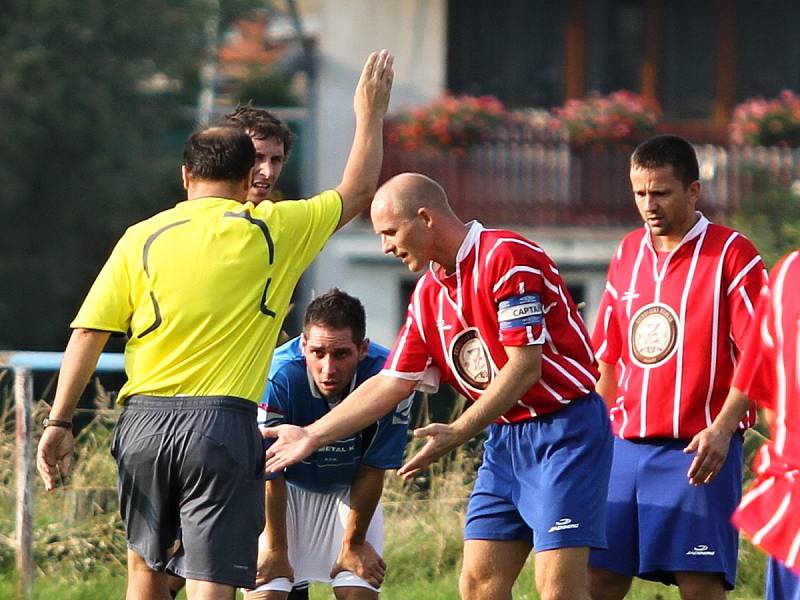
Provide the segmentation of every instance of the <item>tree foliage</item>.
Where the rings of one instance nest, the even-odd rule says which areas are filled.
[[[205,24],[215,4],[209,0],[80,0],[6,0],[0,12],[0,205],[3,215],[0,241],[0,348],[61,349],[68,334],[68,323],[114,243],[127,225],[175,203],[182,195],[179,178],[180,152],[184,135],[193,127],[191,112],[185,108],[195,106],[199,68],[205,56]],[[221,27],[256,4],[253,0],[220,0]]]
[[[759,250],[768,268],[772,267],[780,257],[789,251],[800,247],[800,195],[791,182],[783,182],[767,169],[751,165],[743,171],[743,178],[749,182],[748,191],[743,195],[741,203],[733,217],[732,222],[733,227],[747,235]]]

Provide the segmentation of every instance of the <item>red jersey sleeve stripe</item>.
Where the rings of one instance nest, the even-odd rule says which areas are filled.
[[[389,370],[395,371],[397,370],[399,361],[403,353],[403,351],[410,328],[412,324],[412,320],[411,316],[408,316],[396,347],[393,352],[393,357]]]
[[[526,241],[514,238],[498,238],[494,245],[486,255],[484,262],[484,266],[488,266],[493,252],[501,245],[505,243],[516,243],[526,247],[536,252],[544,254],[544,251],[536,245]]]
[[[423,341],[427,344],[426,336],[422,321],[422,317],[420,309],[421,302],[420,295],[421,285],[418,284],[415,288],[414,293],[414,300],[412,308],[418,331]]]
[[[791,493],[786,494],[777,510],[767,523],[753,535],[752,542],[756,545],[760,545],[763,540],[780,521],[783,517],[788,509],[791,499]]]
[[[562,376],[573,384],[583,394],[588,394],[589,392],[586,386],[570,373],[562,366],[546,355],[543,355],[543,361],[549,364],[559,372]]]
[[[497,292],[502,286],[506,282],[514,275],[519,272],[529,272],[542,277],[543,275],[541,270],[526,266],[516,266],[508,271],[496,281],[493,287],[493,292]]]
[[[404,372],[395,370],[393,369],[385,368],[380,371],[380,375],[385,375],[393,377],[400,379],[412,381],[419,381],[423,380],[425,372]]]
[[[739,288],[739,293],[742,298],[742,301],[748,312],[751,318],[755,316],[755,309],[753,304],[744,286]]]
[[[786,350],[783,313],[783,304],[784,288],[788,271],[795,261],[799,254],[793,253],[783,262],[775,280],[775,290],[772,296],[772,312],[770,316],[775,333],[778,365],[786,365]],[[778,368],[777,370],[776,420],[775,445],[778,452],[782,454],[785,450],[786,436],[786,427],[785,422],[787,414],[788,386],[786,368]],[[795,366],[796,371],[800,365],[800,360]]]
[[[734,289],[738,286],[743,278],[751,271],[760,264],[762,263],[761,255],[756,255],[734,278],[729,285],[727,290],[727,294],[731,294]]]

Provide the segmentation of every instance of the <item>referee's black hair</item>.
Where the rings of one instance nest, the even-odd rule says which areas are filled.
[[[306,310],[304,320],[304,333],[311,326],[315,325],[338,329],[351,328],[353,342],[358,345],[362,343],[366,335],[366,319],[364,307],[358,299],[345,293],[336,287],[310,301]]]
[[[198,131],[187,140],[184,147],[184,165],[188,173],[196,179],[212,181],[240,181],[247,177],[255,162],[255,149],[251,139],[242,129],[231,126],[215,126]]]
[[[686,190],[692,183],[699,180],[699,167],[695,151],[691,143],[686,139],[676,135],[658,135],[643,142],[635,149],[631,157],[631,167],[650,169],[671,165],[676,178],[681,181]]]

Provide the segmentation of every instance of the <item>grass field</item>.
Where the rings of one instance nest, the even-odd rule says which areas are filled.
[[[115,466],[108,452],[110,432],[116,415],[110,412],[101,414],[79,436],[79,460],[69,486],[45,495],[37,479],[34,497],[34,549],[37,568],[33,599],[84,600],[123,598],[125,582],[125,538],[116,509],[114,488],[116,480]],[[436,467],[429,477],[405,485],[394,475],[388,475],[384,501],[386,520],[386,540],[385,557],[389,566],[382,594],[382,600],[445,600],[458,598],[457,580],[460,558],[463,513],[476,462],[474,455],[460,453]],[[0,598],[14,598],[16,584],[13,545],[14,520],[13,428],[0,429]],[[746,543],[740,548],[739,581],[731,599],[752,600],[762,597],[764,557]],[[670,599],[679,597],[675,587],[637,581],[629,598],[636,600]],[[514,598],[537,599],[532,580],[532,567],[526,566],[515,588]],[[315,600],[333,598],[330,590],[323,586],[314,586],[311,597]]]

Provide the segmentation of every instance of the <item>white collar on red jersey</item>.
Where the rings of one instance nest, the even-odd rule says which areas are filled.
[[[694,225],[684,236],[681,241],[670,253],[674,253],[685,244],[702,234],[711,223],[700,211],[694,211],[698,216],[698,220]],[[644,226],[647,232],[646,239],[647,244],[655,253],[649,226],[645,222]]]
[[[464,261],[478,242],[480,236],[485,229],[483,225],[478,220],[472,220],[465,224],[469,227],[467,234],[457,252],[456,259],[456,269],[458,269],[460,264]],[[432,275],[438,279],[440,271],[443,267],[434,261],[429,262],[429,269]]]

